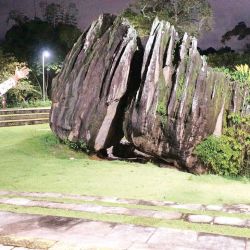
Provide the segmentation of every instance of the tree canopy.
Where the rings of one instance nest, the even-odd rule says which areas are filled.
[[[63,1],[61,4],[56,3],[52,3],[48,4],[47,1],[40,1],[40,6],[44,20],[51,24],[55,27],[56,25],[60,24],[77,25],[77,21],[78,11],[76,6],[74,2],[69,2],[67,6]]]
[[[230,40],[234,37],[237,37],[238,40],[242,40],[246,38],[246,37],[250,35],[250,27],[246,27],[248,26],[244,23],[246,22],[239,22],[236,26],[229,31],[225,33],[222,37],[222,38],[221,42],[225,44],[226,42]]]
[[[45,2],[41,2],[41,6],[42,18],[35,17],[31,19],[20,12],[14,10],[9,13],[8,22],[12,21],[13,25],[6,33],[5,39],[1,45],[2,53],[2,57],[11,58],[15,58],[15,61],[26,62],[31,70],[30,79],[33,85],[38,87],[42,85],[42,51],[46,49],[50,51],[52,55],[50,59],[46,61],[46,75],[48,80],[47,89],[50,93],[51,82],[53,78],[58,72],[65,57],[76,41],[82,32],[79,29],[76,25],[77,19],[77,13],[76,6],[72,3],[68,3],[68,5],[62,5],[54,3],[48,4]]]
[[[32,85],[30,80],[28,79],[22,79],[16,87],[8,91],[7,95],[8,105],[12,105],[15,103],[19,103],[23,101],[25,101],[29,99],[35,99],[40,97],[39,87],[37,84],[36,86]],[[6,80],[11,76],[15,74],[14,73],[16,68],[21,68],[26,65],[24,62],[20,62],[13,56],[8,54],[4,54],[2,50],[0,48],[0,83],[5,81]]]
[[[148,35],[150,27],[155,17],[157,16],[161,19],[168,21],[175,26],[177,30],[181,33],[187,32],[192,35],[199,36],[205,31],[211,29],[212,25],[213,15],[211,7],[208,0],[138,0],[133,4],[126,10],[124,14],[139,30],[142,35]]]

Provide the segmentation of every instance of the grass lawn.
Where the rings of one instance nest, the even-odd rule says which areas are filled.
[[[211,175],[197,176],[175,170],[159,168],[152,164],[147,164],[129,163],[116,161],[112,162],[106,161],[97,161],[89,159],[85,154],[73,152],[64,145],[60,145],[50,131],[48,125],[31,126],[4,128],[0,128],[0,137],[1,141],[0,148],[0,190],[8,190],[50,192],[70,193],[79,194],[105,196],[116,196],[122,198],[133,198],[176,201],[182,203],[201,203],[205,204],[238,203],[250,203],[250,181],[246,179],[241,179],[235,180]]]

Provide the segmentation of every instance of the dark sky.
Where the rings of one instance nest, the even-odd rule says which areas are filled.
[[[204,48],[212,46],[215,47],[220,47],[221,45],[220,41],[223,34],[230,29],[236,25],[239,21],[244,21],[248,24],[250,24],[250,0],[209,0],[211,4],[214,11],[215,21],[214,27],[213,31],[209,32],[203,36],[200,41],[200,46]],[[79,26],[83,29],[90,24],[90,22],[96,18],[100,13],[106,12],[117,13],[124,8],[129,5],[132,0],[72,0],[69,2],[76,2],[79,9]],[[27,15],[34,15],[34,9],[33,0],[0,0],[0,39],[3,38],[4,34],[9,27],[7,26],[6,21],[9,11],[15,9],[19,10],[23,12]],[[239,42],[236,40],[229,44],[231,46],[234,48],[240,48],[247,42],[250,42],[250,36],[247,41],[246,40]],[[64,0],[48,0],[48,2],[61,2]],[[40,0],[36,0],[37,6]]]

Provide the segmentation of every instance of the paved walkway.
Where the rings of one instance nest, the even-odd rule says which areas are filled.
[[[214,204],[215,205],[192,204],[180,204],[175,202],[169,201],[150,201],[134,199],[123,199],[116,197],[105,197],[93,196],[75,195],[71,194],[51,193],[27,192],[5,191],[0,191],[0,195],[13,195],[23,197],[29,197],[50,198],[54,198],[75,199],[85,201],[100,201],[113,203],[124,204],[144,205],[149,206],[162,206],[179,209],[195,210],[210,211],[215,211],[233,213],[239,213],[250,214],[250,204],[245,204],[225,205],[227,204],[222,205]]]
[[[212,249],[227,250],[250,250],[250,239],[224,236],[183,230],[178,230],[165,228],[145,227],[141,226],[93,221],[82,219],[22,214],[18,214],[7,212],[0,212],[0,250],[45,249],[57,250],[62,249],[68,250],[72,249],[139,249],[155,249],[159,250],[163,249],[180,250],[214,250]],[[173,202],[157,201],[150,201],[130,199],[122,199],[115,197],[103,197],[61,194],[55,193],[37,193],[5,191],[0,191],[0,204],[7,204],[26,208],[31,207],[35,207],[87,212],[101,214],[133,216],[137,218],[150,218],[156,220],[183,220],[189,223],[212,224],[234,227],[241,227],[245,230],[250,228],[250,219],[237,218],[238,214],[245,214],[243,218],[247,218],[250,213],[250,206],[245,204],[235,205],[213,205],[191,204],[178,204]],[[217,216],[212,216],[198,213],[203,210],[206,211],[217,211],[221,213]],[[157,210],[159,206],[180,209],[185,209],[180,211]],[[67,202],[59,201],[47,201],[48,197],[52,200],[57,198],[68,199]],[[233,217],[228,214],[235,213]],[[222,211],[225,216],[220,216]],[[143,208],[137,205],[144,205]]]
[[[219,216],[214,216],[185,213],[178,212],[174,211],[160,211],[148,209],[129,208],[110,206],[104,206],[93,204],[85,203],[81,204],[67,203],[54,202],[42,201],[38,201],[25,198],[0,198],[0,204],[4,204],[20,206],[27,207],[37,207],[46,208],[61,209],[65,210],[87,212],[101,214],[125,215],[129,216],[151,218],[165,220],[184,220],[193,223],[213,224],[220,225],[234,226],[239,227],[250,228],[250,219],[243,219],[235,217]]]
[[[143,249],[168,250],[219,250],[250,250],[250,241],[242,238],[227,237],[223,236],[171,229],[161,228],[144,227],[132,225],[126,225],[111,223],[98,222],[78,219],[48,216],[42,216],[21,214],[17,214],[6,212],[0,212],[0,240],[2,244],[1,250],[14,248],[6,248],[6,245],[12,245],[14,240],[15,244],[21,246],[21,242],[26,243],[31,248],[37,244],[35,248],[55,250],[63,249],[67,250],[74,249],[121,249],[138,250]],[[32,242],[32,239],[42,239],[39,246],[39,240]]]

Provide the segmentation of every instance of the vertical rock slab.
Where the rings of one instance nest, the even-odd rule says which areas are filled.
[[[94,22],[88,30],[81,36],[68,55],[65,61],[61,72],[53,81],[52,106],[50,124],[53,132],[60,138],[64,140],[68,139],[71,141],[83,141],[93,150],[98,151],[119,142],[123,136],[122,125],[124,111],[131,89],[136,88],[135,82],[130,81],[131,66],[138,48],[137,43],[137,35],[135,31],[126,20],[108,14],[100,16],[98,20]]]
[[[200,172],[199,165],[195,156],[193,156],[193,151],[196,145],[206,137],[221,128],[222,117],[230,102],[231,91],[226,78],[223,73],[215,72],[207,66],[205,58],[201,57],[197,49],[197,40],[185,34],[183,38],[179,39],[176,31],[169,23],[155,19],[152,29],[145,51],[143,65],[141,74],[142,78],[140,88],[135,99],[126,115],[126,119],[124,124],[124,128],[127,139],[131,142],[141,151],[164,160],[173,159],[182,167],[194,172]]]

